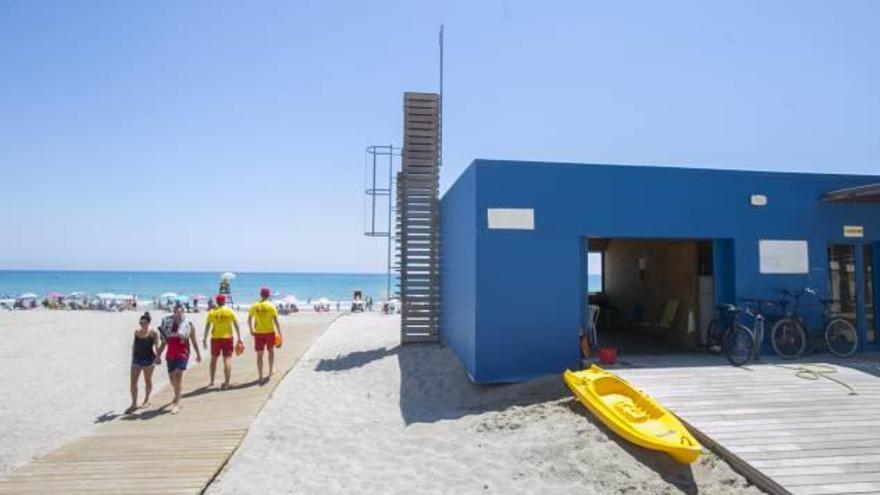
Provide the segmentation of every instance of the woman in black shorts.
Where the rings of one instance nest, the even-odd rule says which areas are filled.
[[[125,412],[129,414],[135,411],[138,407],[138,381],[142,370],[145,382],[145,397],[141,407],[149,406],[149,401],[152,390],[152,376],[155,364],[161,363],[158,350],[159,346],[159,336],[157,331],[150,328],[151,317],[149,312],[145,312],[140,319],[140,326],[134,333],[134,338],[132,350],[132,361],[130,377],[131,405]]]

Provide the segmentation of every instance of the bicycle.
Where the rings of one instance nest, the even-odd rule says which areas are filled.
[[[857,332],[853,324],[844,318],[830,311],[830,306],[834,301],[830,299],[819,299],[823,306],[823,313],[824,331],[820,334],[812,332],[806,322],[800,315],[800,299],[805,294],[817,295],[816,291],[808,286],[797,292],[783,291],[784,295],[793,301],[793,310],[776,322],[771,330],[771,345],[775,353],[784,359],[793,359],[799,357],[805,353],[809,342],[811,353],[818,347],[823,346],[834,355],[843,358],[851,356],[857,350],[859,341]]]
[[[712,354],[721,354],[722,348],[724,334],[735,322],[738,311],[729,309],[737,307],[729,304],[725,304],[716,306],[716,316],[710,321],[707,331],[707,350]]]
[[[733,366],[742,366],[752,359],[757,360],[760,346],[763,340],[765,321],[765,317],[761,309],[753,310],[747,306],[741,307],[730,304],[718,306],[720,316],[709,323],[710,341],[720,335],[721,351]],[[753,328],[748,327],[738,321],[738,316],[743,313],[753,317]]]

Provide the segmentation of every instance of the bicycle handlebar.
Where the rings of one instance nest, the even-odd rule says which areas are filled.
[[[816,290],[808,286],[804,286],[800,291],[794,292],[784,288],[780,290],[784,295],[793,299],[798,300],[805,294],[816,295],[818,294]]]
[[[762,313],[754,311],[752,309],[746,306],[738,306],[733,304],[727,303],[718,307],[723,309],[732,313],[744,313],[752,317],[756,317]]]
[[[741,298],[741,301],[746,305],[752,305],[755,314],[756,313],[764,314],[770,312],[785,312],[790,303],[786,300],[772,300],[752,298]]]

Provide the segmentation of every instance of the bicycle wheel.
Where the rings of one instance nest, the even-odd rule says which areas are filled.
[[[825,340],[828,350],[833,354],[839,357],[848,357],[857,351],[858,344],[858,335],[856,330],[852,323],[845,319],[841,318],[832,318],[825,327]]]
[[[806,348],[807,340],[807,335],[805,330],[800,322],[789,318],[783,318],[776,322],[771,331],[771,345],[775,353],[784,359],[793,359],[802,355]]]
[[[751,330],[741,324],[736,323],[727,330],[723,337],[723,352],[730,363],[735,366],[741,366],[750,360],[755,351],[755,342],[754,335]]]

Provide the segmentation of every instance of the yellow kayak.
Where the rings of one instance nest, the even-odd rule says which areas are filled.
[[[645,448],[665,452],[680,463],[689,464],[697,460],[702,452],[702,447],[691,435],[676,417],[648,395],[632,387],[627,381],[597,366],[593,365],[590,369],[577,372],[566,370],[564,376],[566,383],[581,403],[608,427],[628,441]]]

